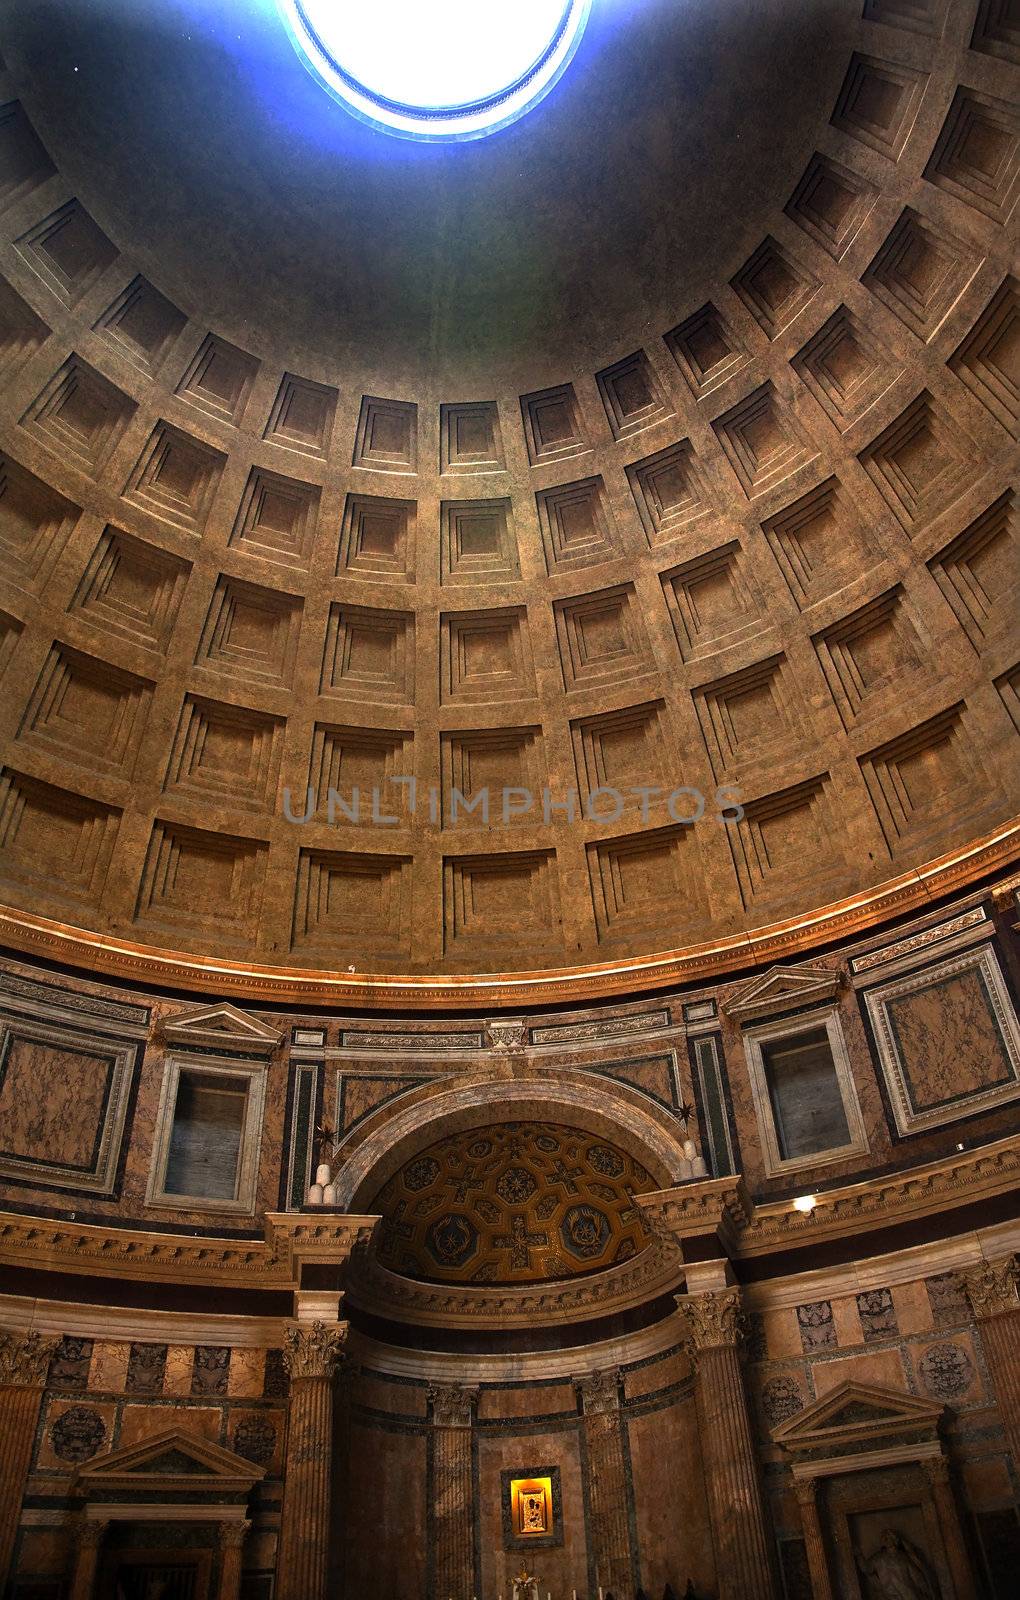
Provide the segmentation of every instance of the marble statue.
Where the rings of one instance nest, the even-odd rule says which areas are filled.
[[[886,1528],[882,1533],[879,1548],[864,1564],[863,1571],[869,1583],[869,1593],[873,1600],[939,1600],[939,1592],[932,1580],[920,1554],[910,1542],[894,1529]]]

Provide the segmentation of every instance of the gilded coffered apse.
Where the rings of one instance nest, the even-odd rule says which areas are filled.
[[[605,1141],[561,1125],[542,1122],[515,1122],[457,1133],[414,1156],[385,1185],[370,1209],[383,1215],[379,1246],[379,1258],[390,1270],[418,1279],[472,1283],[525,1283],[595,1272],[629,1260],[651,1242],[632,1197],[657,1187],[650,1174],[627,1154]]]

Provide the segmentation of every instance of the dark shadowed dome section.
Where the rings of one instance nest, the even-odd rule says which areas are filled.
[[[377,1253],[384,1266],[404,1276],[430,1281],[484,1284],[519,1284],[567,1278],[603,1270],[631,1259],[651,1242],[632,1197],[655,1189],[655,1181],[637,1161],[605,1140],[562,1125],[540,1122],[516,1122],[471,1130],[448,1137],[414,1156],[389,1180],[368,1209],[383,1216]]]

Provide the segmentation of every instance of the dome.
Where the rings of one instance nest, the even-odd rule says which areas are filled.
[[[0,514],[8,590],[0,885],[8,940],[72,961],[204,987],[257,982],[265,993],[455,1006],[464,994],[577,996],[589,980],[624,990],[785,950],[922,902],[932,862],[974,859],[1010,822],[1017,770],[1013,607],[1016,291],[1010,240],[1017,135],[999,46],[976,44],[962,72],[946,36],[894,5],[735,0],[723,7],[594,3],[568,71],[528,114],[484,138],[446,144],[397,139],[351,115],[297,59],[280,7],[172,3],[122,26],[116,9],[14,3],[7,11],[6,212],[0,259],[7,379]]]

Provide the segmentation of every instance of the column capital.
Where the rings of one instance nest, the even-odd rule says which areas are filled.
[[[737,1348],[743,1335],[744,1316],[741,1307],[741,1296],[739,1287],[731,1287],[726,1289],[695,1294],[682,1294],[674,1297],[684,1323],[684,1341],[690,1352],[695,1356],[708,1349],[728,1346]]]
[[[220,1542],[222,1547],[226,1549],[240,1549],[252,1525],[250,1520],[226,1520],[220,1524]]]
[[[109,1520],[99,1518],[88,1518],[83,1515],[78,1519],[74,1528],[74,1539],[78,1550],[98,1550],[103,1541],[109,1527]]]
[[[349,1325],[345,1323],[330,1325],[317,1321],[310,1325],[292,1324],[285,1329],[285,1341],[283,1355],[284,1364],[292,1380],[311,1378],[333,1379],[342,1361]]]
[[[994,1261],[984,1261],[959,1273],[975,1316],[981,1319],[1007,1314],[1020,1308],[1017,1290],[1019,1273],[1016,1257],[1012,1255]]]
[[[457,1384],[430,1384],[428,1388],[428,1398],[432,1406],[433,1425],[437,1427],[470,1428],[472,1421],[472,1410],[479,1393],[479,1386],[469,1386]]]
[[[950,1480],[950,1471],[949,1462],[944,1454],[940,1454],[923,1458],[918,1462],[932,1486],[948,1484]]]
[[[793,1484],[796,1500],[801,1507],[813,1507],[816,1503],[819,1480],[815,1477],[798,1477],[793,1480]]]
[[[42,1336],[37,1332],[23,1333],[11,1330],[0,1330],[0,1387],[42,1388],[45,1384],[50,1361],[60,1343],[59,1338]]]
[[[605,1414],[619,1409],[619,1388],[623,1374],[618,1367],[573,1377],[571,1381],[582,1403],[584,1415]]]

